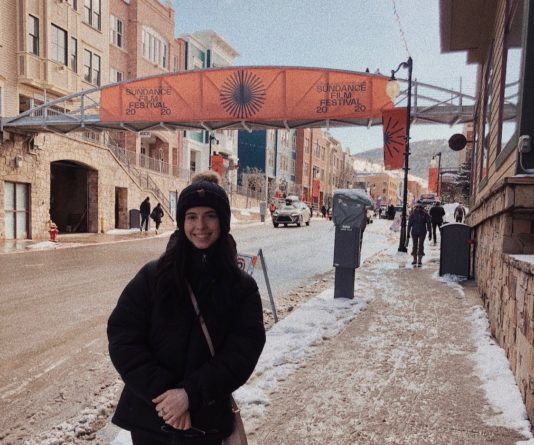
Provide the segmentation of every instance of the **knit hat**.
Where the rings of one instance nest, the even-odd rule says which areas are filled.
[[[181,191],[177,205],[177,224],[179,229],[183,230],[184,224],[185,214],[187,210],[193,207],[208,207],[212,208],[216,211],[219,218],[221,230],[222,233],[228,233],[230,230],[230,225],[231,211],[228,196],[223,188],[209,176],[201,176],[203,177],[193,178],[193,182]]]

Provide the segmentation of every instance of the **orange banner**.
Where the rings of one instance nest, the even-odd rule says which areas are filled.
[[[384,145],[384,168],[387,170],[392,170],[399,169],[404,167],[404,160],[406,137],[406,130],[407,108],[394,108],[389,110],[384,110],[382,114],[383,123]]]
[[[274,120],[299,121],[304,124],[307,120],[338,120],[360,118],[379,118],[383,109],[392,108],[392,103],[385,91],[388,80],[386,76],[346,71],[309,68],[249,67],[230,67],[226,68],[188,71],[137,80],[102,88],[100,102],[100,119],[105,122],[163,122],[186,123],[259,121],[267,123]]]
[[[218,173],[221,177],[222,179],[223,175],[223,158],[220,154],[216,154],[211,156],[211,170]]]
[[[438,191],[438,168],[436,167],[430,167],[428,171],[428,191],[430,192],[437,193]]]

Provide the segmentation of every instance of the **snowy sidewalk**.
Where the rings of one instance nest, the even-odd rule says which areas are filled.
[[[411,257],[391,251],[374,256],[356,272],[356,300],[333,301],[333,290],[326,291],[280,322],[269,333],[265,352],[253,377],[236,395],[242,409],[251,445],[302,444],[447,444],[460,445],[534,443],[521,399],[503,352],[488,336],[486,318],[475,291],[437,277],[439,246],[430,248],[422,268],[413,269],[409,264]]]

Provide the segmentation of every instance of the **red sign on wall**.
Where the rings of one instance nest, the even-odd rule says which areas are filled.
[[[318,198],[320,195],[320,180],[318,179],[314,179],[313,182],[312,194],[313,198]]]
[[[216,154],[211,156],[211,170],[218,173],[222,178],[223,176],[223,158],[220,154]]]

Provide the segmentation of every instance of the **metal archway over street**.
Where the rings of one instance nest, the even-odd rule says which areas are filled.
[[[0,141],[4,130],[25,133],[118,130],[140,131],[156,129],[213,130],[219,129],[318,128],[382,125],[382,111],[394,107],[385,91],[388,78],[384,75],[321,68],[256,66],[252,67],[231,67],[188,71],[142,78],[81,91],[54,99],[46,98],[44,103],[13,117],[2,117],[0,121]],[[462,92],[435,86],[414,80],[412,90],[413,100],[410,117],[412,124],[462,124],[473,120],[476,98]],[[515,105],[505,102],[503,110],[505,120],[516,116]],[[406,99],[407,87],[395,101],[395,107],[401,106]],[[398,79],[406,86],[407,80]]]
[[[196,128],[212,129],[244,127],[263,128],[278,128],[319,127],[361,124],[362,120],[381,118],[381,110],[393,107],[391,100],[386,94],[387,77],[365,73],[310,68],[263,67],[233,67],[227,68],[189,71],[131,81],[105,88],[101,91],[100,108],[100,118],[103,123],[126,123],[134,126],[157,122]]]

